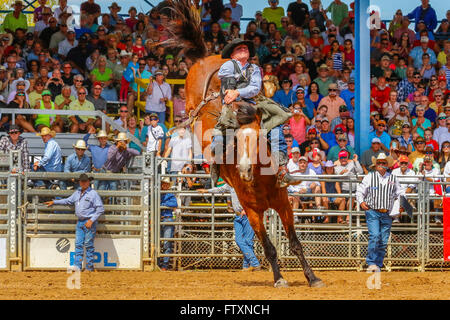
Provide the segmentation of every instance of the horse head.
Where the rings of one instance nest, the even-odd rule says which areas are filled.
[[[251,182],[254,177],[254,167],[258,164],[259,146],[259,141],[261,113],[254,107],[250,105],[241,105],[238,110],[236,115],[240,128],[236,131],[237,149],[237,166],[239,173],[241,179],[246,182]]]

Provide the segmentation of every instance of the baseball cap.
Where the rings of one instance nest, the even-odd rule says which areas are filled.
[[[10,125],[8,132],[9,133],[17,131],[22,132],[22,129],[17,125],[14,124]]]
[[[341,150],[338,154],[338,158],[343,158],[348,157],[348,152],[345,150]]]
[[[403,162],[408,162],[409,164],[409,159],[406,155],[402,155],[399,157],[399,161],[400,163]]]
[[[346,105],[341,105],[339,108],[339,112],[343,112],[348,111],[348,110]]]
[[[303,87],[299,86],[298,88],[297,86],[296,92],[300,91],[304,92],[305,90]]]
[[[327,65],[325,64],[321,64],[323,65],[319,65],[321,66],[317,69],[321,70],[319,69],[324,69],[328,70],[329,69]]]
[[[379,112],[377,111],[373,111],[370,113],[370,117],[371,116],[379,115]]]
[[[355,78],[354,77],[350,77],[349,81],[348,82],[349,84],[352,83],[354,84],[355,82]]]
[[[299,159],[299,161],[303,161],[302,160],[307,162],[308,161],[307,157],[303,156],[302,155]]]
[[[71,33],[75,34],[75,30],[73,29],[68,29],[67,32],[68,34]]]
[[[289,124],[284,124],[286,125],[283,125],[282,129],[290,129],[291,128]]]
[[[51,96],[51,92],[48,90],[44,90],[41,95],[42,96],[48,95]]]
[[[380,119],[377,123],[377,125],[381,124],[385,124],[386,126],[386,121],[381,119],[381,121]]]
[[[255,15],[259,15],[257,14],[262,15],[262,11],[258,10],[259,11],[256,11]]]
[[[334,129],[334,131],[335,135],[338,131],[342,131],[340,132],[342,133],[346,132],[346,127],[342,124],[338,124],[340,125],[336,125]]]
[[[154,73],[155,77],[157,75],[164,75],[162,71],[160,70],[155,71],[155,75]]]
[[[420,142],[425,142],[425,139],[423,137],[419,136],[419,138],[418,136],[414,142],[417,142],[415,143]]]
[[[391,59],[389,55],[383,55],[381,59],[382,60],[389,60],[390,62]]]
[[[422,19],[418,21],[418,24],[422,23],[425,24],[425,21]]]
[[[158,115],[156,113],[152,113],[148,116],[150,116],[150,118],[155,117],[159,119]]]
[[[294,147],[291,149],[291,153],[297,152],[300,153],[300,149],[298,147]]]
[[[446,76],[445,75],[441,75],[438,77],[438,81],[446,81]]]
[[[380,143],[381,144],[382,143],[380,139],[378,138],[373,138],[371,142],[372,144],[375,143]]]
[[[439,113],[438,118],[446,118],[447,116],[444,112],[440,112],[442,113]]]
[[[172,59],[174,59],[174,56],[172,54],[168,54],[167,56],[166,54],[165,60]]]
[[[311,128],[307,131],[308,135],[310,133],[317,133],[317,132],[316,128],[313,127]]]
[[[329,122],[329,121],[327,117],[323,117],[325,118],[322,118],[322,122],[326,121]]]
[[[331,167],[334,167],[335,166],[333,162],[334,161],[328,160],[324,165],[324,167],[329,167],[327,168]]]

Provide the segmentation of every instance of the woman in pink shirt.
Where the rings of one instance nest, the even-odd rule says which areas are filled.
[[[295,102],[294,106],[294,110],[293,117],[289,120],[289,124],[291,128],[291,133],[295,140],[300,144],[302,144],[306,139],[306,126],[310,125],[310,120],[304,114],[300,105],[296,103]]]

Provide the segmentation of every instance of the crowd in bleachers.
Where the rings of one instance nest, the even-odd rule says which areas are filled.
[[[372,158],[383,152],[394,157],[393,172],[400,175],[424,175],[437,182],[435,175],[444,174],[450,177],[450,106],[449,97],[450,75],[450,11],[436,13],[429,1],[412,2],[410,8],[398,9],[390,23],[375,23],[370,32],[370,62],[371,90],[369,139],[372,146],[357,156],[355,152],[355,20],[354,3],[348,5],[340,0],[329,1],[328,7],[322,6],[321,0],[294,1],[286,8],[280,7],[277,0],[269,0],[242,31],[243,8],[236,0],[224,4],[222,0],[196,0],[192,3],[200,13],[209,55],[220,54],[225,45],[236,38],[254,41],[256,54],[250,61],[259,66],[265,82],[272,83],[275,90],[263,92],[278,103],[290,109],[294,116],[282,127],[290,159],[288,167],[293,175],[310,175],[333,174],[343,176],[366,173],[373,169]],[[78,24],[75,20],[72,8],[63,0],[54,8],[47,7],[45,0],[34,11],[34,28],[28,25],[23,13],[24,3],[18,0],[4,19],[0,39],[0,100],[3,108],[20,108],[101,111],[109,115],[117,115],[115,121],[140,141],[147,152],[155,151],[158,156],[193,159],[193,146],[189,129],[169,130],[186,119],[184,85],[171,85],[167,79],[185,79],[193,62],[158,43],[171,38],[167,28],[171,15],[165,0],[146,14],[129,7],[127,18],[123,9],[115,2],[109,6],[109,12],[101,12],[100,6],[91,0],[82,3]],[[0,130],[12,133],[23,131],[51,135],[63,132],[97,134],[99,140],[118,133],[107,125],[106,132],[99,132],[102,126],[101,118],[88,116],[18,115],[15,120],[16,126],[11,125],[11,114],[2,114],[0,121]],[[298,193],[349,193],[350,185],[345,184],[305,182],[289,189],[294,209],[303,206],[347,208],[352,204],[342,198],[315,197],[309,204]],[[117,170],[109,150],[102,153],[92,153],[92,164],[85,170],[106,171],[105,163]],[[207,171],[208,165],[193,165],[187,161],[171,161],[169,173]],[[116,138],[118,153],[113,154],[123,160],[119,153],[132,148],[130,155],[136,155],[145,150],[122,136]],[[145,106],[145,114],[140,118],[135,117],[138,95]],[[74,149],[87,149],[91,147],[74,140]],[[137,79],[150,79],[147,87],[138,86]],[[11,148],[11,141],[0,143],[3,149]],[[48,167],[47,163],[39,163],[35,170]],[[65,170],[62,162],[55,170]],[[413,193],[413,185],[408,185],[409,191]],[[347,220],[339,216],[338,223]],[[192,187],[192,180],[185,183]]]

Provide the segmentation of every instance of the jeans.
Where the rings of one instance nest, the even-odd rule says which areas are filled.
[[[173,238],[174,234],[174,229],[176,228],[172,225],[161,225],[161,230],[160,237],[165,238]],[[163,246],[163,253],[166,254],[171,254],[173,251],[172,246],[173,248],[173,241],[164,241]],[[170,258],[171,257],[163,257],[161,262],[160,260],[160,267],[163,268],[168,269]],[[162,217],[162,222],[174,222],[174,220],[172,216],[166,216]]]
[[[235,238],[236,243],[242,252],[244,256],[243,261],[243,268],[254,267],[259,267],[260,264],[253,250],[253,242],[254,232],[252,228],[249,223],[247,216],[245,215],[241,216],[237,215],[234,220]]]
[[[95,180],[94,183],[94,188],[97,190],[117,190],[117,181],[113,180]]]
[[[390,233],[392,223],[392,219],[388,213],[381,213],[372,209],[365,212],[367,225],[369,234],[368,249],[366,260],[368,265],[376,265],[382,269],[386,249]]]
[[[61,190],[65,190],[67,189],[65,186],[64,181],[60,180],[37,180],[34,182],[34,186],[36,187],[40,187],[44,186],[48,189],[49,189],[54,185],[59,185]],[[42,167],[37,167],[39,168],[35,171],[33,167],[31,167],[31,170],[34,172],[48,172]]]
[[[281,125],[280,126],[273,128],[268,134],[268,139],[270,142],[271,148],[271,152],[278,151],[278,150],[286,155],[287,155],[287,144],[285,140],[284,136],[282,132]]]
[[[94,241],[96,233],[97,222],[93,223],[90,229],[89,229],[84,226],[87,221],[88,220],[82,221],[79,220],[76,225],[75,246],[75,254],[74,265],[80,269],[78,270],[82,270],[82,265],[84,257],[84,246],[86,249],[86,270],[90,271],[94,270]]]

